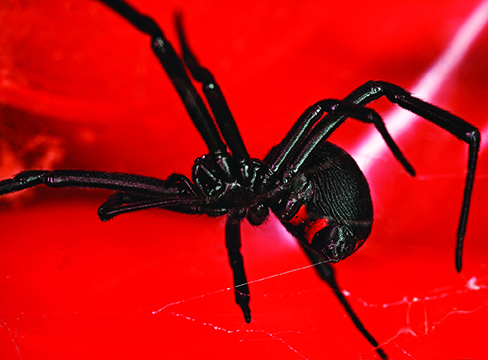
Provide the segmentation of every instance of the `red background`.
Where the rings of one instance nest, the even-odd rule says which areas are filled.
[[[100,223],[95,210],[108,194],[100,191],[55,190],[40,188],[5,198],[0,205],[0,358],[5,359],[191,359],[195,358],[230,359],[267,358],[298,359],[375,359],[376,354],[351,323],[325,283],[309,268],[290,273],[285,272],[309,265],[307,258],[274,219],[259,229],[243,225],[243,251],[251,287],[253,322],[246,325],[234,301],[223,238],[223,220],[195,217],[154,210],[122,216],[107,223]],[[26,168],[73,168],[128,172],[164,178],[176,170],[188,175],[194,159],[207,151],[150,49],[148,39],[102,5],[93,1],[38,1],[34,4],[12,0],[0,9],[0,102],[1,178],[7,178]],[[133,1],[134,6],[158,20],[169,39],[175,39],[172,13],[182,10],[190,43],[203,64],[211,68],[223,89],[251,155],[260,158],[282,138],[302,111],[317,100],[328,97],[341,98],[369,79],[383,79],[411,89],[442,53],[463,22],[476,7],[477,1],[354,1],[248,1],[244,6],[213,1]],[[481,152],[466,240],[463,271],[458,275],[454,268],[454,242],[464,182],[467,147],[448,134],[426,122],[420,122],[398,142],[418,172],[417,178],[410,178],[388,152],[379,158],[367,174],[375,203],[375,222],[371,237],[358,253],[335,267],[339,281],[357,314],[393,359],[487,359],[488,285],[488,246],[485,237],[487,170],[486,154]],[[452,73],[433,101],[482,129],[486,128],[488,32],[485,28],[457,70]],[[352,121],[340,127],[331,140],[351,151],[369,131],[369,127]],[[374,107],[384,114],[391,105],[379,100]]]

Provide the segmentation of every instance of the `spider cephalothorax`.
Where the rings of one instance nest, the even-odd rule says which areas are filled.
[[[250,296],[241,253],[240,223],[246,218],[252,225],[260,225],[265,221],[271,210],[290,233],[296,237],[316,266],[322,278],[328,282],[356,326],[374,347],[382,358],[387,358],[378,343],[363,326],[340,291],[329,263],[340,261],[355,252],[364,242],[371,232],[373,213],[370,191],[364,176],[353,159],[342,149],[326,141],[333,131],[349,117],[375,126],[395,157],[412,176],[414,171],[388,133],[380,115],[363,106],[383,96],[389,100],[441,127],[469,145],[468,171],[457,237],[456,258],[456,270],[461,271],[463,244],[480,140],[479,131],[473,126],[448,112],[414,97],[398,86],[380,81],[368,81],[342,100],[326,99],[318,102],[306,109],[282,141],[272,149],[262,161],[250,157],[222,93],[212,74],[200,65],[188,47],[183,31],[181,16],[175,16],[182,50],[182,58],[178,56],[158,25],[149,17],[141,14],[122,0],[100,0],[127,20],[140,31],[150,36],[152,48],[177,91],[191,119],[208,147],[209,153],[198,158],[194,163],[191,180],[180,174],[172,174],[165,180],[133,174],[78,170],[31,170],[22,172],[13,178],[0,182],[0,195],[44,184],[50,187],[73,187],[107,189],[115,191],[98,210],[99,219],[107,220],[124,213],[151,208],[161,208],[188,214],[204,214],[214,217],[226,215],[225,237],[229,260],[234,276],[235,301],[242,309],[246,323],[251,321],[249,302]],[[195,81],[202,83],[202,91],[210,107],[210,113],[188,75],[187,69]]]

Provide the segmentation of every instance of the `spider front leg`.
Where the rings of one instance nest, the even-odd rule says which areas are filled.
[[[171,193],[155,198],[150,198],[123,192],[115,192],[98,208],[98,215],[102,221],[107,221],[118,215],[136,211],[154,208],[160,208],[186,214],[197,215],[205,214],[212,217],[217,217],[226,214],[228,210],[226,208],[205,206],[201,198],[184,194],[177,194]]]
[[[225,238],[229,261],[233,274],[233,281],[236,304],[241,308],[245,321],[250,324],[251,318],[251,312],[249,306],[250,298],[250,294],[241,251],[241,241],[240,224],[246,212],[242,210],[230,210],[220,207],[204,205],[201,198],[186,194],[175,194],[157,198],[148,198],[143,196],[120,192],[116,192],[109,196],[105,203],[101,205],[98,211],[99,215],[102,220],[107,220],[121,214],[156,207],[188,214],[205,214],[209,216],[216,217],[223,215],[227,213],[227,218],[225,228]],[[184,178],[183,176],[173,174],[173,178]]]
[[[160,208],[182,213],[197,215],[205,214],[212,217],[222,216],[228,212],[227,208],[219,206],[211,206],[207,204],[197,186],[193,184],[186,176],[179,174],[171,174],[162,184],[164,195],[150,197],[129,192],[118,191],[110,195],[108,199],[99,207],[98,214],[101,220],[105,221],[121,214],[152,208]]]
[[[11,179],[4,180],[0,182],[0,195],[18,191],[33,187],[42,184],[52,188],[69,187],[74,187],[100,189],[115,190],[135,193],[143,196],[147,196],[151,197],[164,195],[168,192],[163,189],[164,181],[160,179],[131,174],[81,170],[28,170],[20,173]]]
[[[131,174],[81,170],[28,170],[20,173],[11,179],[7,179],[0,182],[0,195],[6,194],[26,189],[43,184],[52,188],[70,187],[75,188],[96,189],[115,190],[116,192],[110,196],[106,202],[99,208],[98,213],[101,220],[106,221],[119,214],[152,208],[162,208],[189,214],[206,214],[210,216],[221,216],[228,212],[226,208],[207,206],[201,198],[195,194],[191,186],[191,182],[184,176],[176,174],[171,175],[166,181],[155,178]]]
[[[236,304],[240,307],[243,313],[246,323],[251,323],[251,312],[249,306],[250,298],[250,294],[247,279],[245,272],[242,254],[240,250],[241,246],[240,219],[234,219],[233,213],[229,213],[226,221],[225,230],[225,234],[226,246],[230,265],[233,272],[233,277],[235,300]]]

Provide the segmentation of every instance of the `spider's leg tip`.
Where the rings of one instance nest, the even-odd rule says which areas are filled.
[[[248,314],[244,314],[245,321],[246,323],[250,323],[251,322],[251,318],[250,313]]]
[[[381,348],[377,347],[376,350],[377,354],[380,356],[382,360],[389,360],[389,358],[386,354]]]
[[[416,175],[416,171],[412,168],[414,167],[410,167],[410,169],[407,169],[408,173],[413,177],[417,176]]]
[[[249,306],[250,298],[249,291],[246,285],[244,289],[243,287],[243,292],[239,291],[236,289],[234,289],[235,295],[235,300],[236,304],[240,307],[246,323],[250,323],[251,321],[251,311]]]
[[[114,217],[112,215],[104,211],[104,210],[101,206],[98,210],[98,214],[99,218],[102,222],[105,222],[110,220]]]
[[[404,168],[408,173],[410,175],[413,177],[417,176],[416,175],[416,172],[412,165],[402,155],[402,160],[400,160]]]
[[[459,274],[461,272],[462,268],[462,261],[457,259],[456,262],[455,267],[456,265],[456,270]]]
[[[242,306],[241,304],[240,306],[246,323],[250,323],[251,321],[251,313],[250,308],[246,305]]]

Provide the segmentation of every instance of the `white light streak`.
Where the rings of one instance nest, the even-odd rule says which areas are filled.
[[[488,22],[488,1],[485,0],[473,11],[457,32],[455,36],[445,51],[435,63],[422,77],[414,87],[412,93],[415,96],[427,101],[431,100],[441,88],[444,82],[450,75],[460,64],[478,36],[482,31]],[[356,148],[351,153],[364,173],[368,172],[375,159],[381,157],[383,153],[387,148],[383,140],[376,130],[372,130]],[[396,109],[384,117],[389,132],[394,139],[398,139],[401,134],[406,132],[416,121],[416,116],[406,110],[400,109]]]

